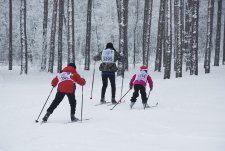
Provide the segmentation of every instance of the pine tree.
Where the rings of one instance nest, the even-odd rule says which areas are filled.
[[[181,6],[181,0],[175,0],[174,3],[174,10],[176,19],[175,21],[176,31],[175,35],[176,43],[175,45],[176,49],[176,61],[175,59],[176,66],[176,70],[175,68],[176,74],[176,78],[181,77],[182,77],[182,24],[181,9],[182,9]]]
[[[44,0],[44,10],[43,25],[43,36],[42,51],[42,55],[41,68],[42,72],[44,70],[46,70],[47,54],[47,30],[48,14],[48,0]]]
[[[151,25],[152,11],[152,7],[153,1],[151,0],[145,0],[144,18],[143,27],[143,65],[149,66],[148,65],[150,49],[150,41]]]
[[[164,27],[165,23],[165,9],[166,1],[162,0],[160,0],[159,18],[158,23],[158,29],[157,44],[156,56],[155,63],[155,71],[159,71],[160,73],[161,69],[162,59],[163,43],[164,37],[165,25]]]
[[[55,48],[55,40],[56,28],[57,14],[58,0],[54,0],[53,5],[52,21],[51,31],[50,46],[49,62],[49,66],[48,71],[49,72],[53,73],[54,62]]]
[[[91,69],[90,68],[90,52],[91,36],[91,22],[92,6],[92,0],[88,0],[87,16],[87,21],[86,36],[86,40],[85,55],[85,65],[84,69],[87,70]]]
[[[124,59],[123,60],[118,62],[118,70],[117,75],[120,76],[124,76],[124,70],[127,69],[128,69],[128,56],[127,35],[128,17],[128,0],[118,0],[117,2],[118,12],[119,10],[118,15],[121,18],[118,18],[119,28],[119,53],[123,55]]]
[[[192,0],[192,32],[191,47],[192,45],[191,54],[191,68],[190,72],[191,76],[193,74],[198,75],[198,29],[199,7],[199,1],[197,0]]]
[[[165,23],[165,39],[166,37],[165,42],[165,68],[164,79],[170,79],[171,67],[172,48],[172,5],[171,7],[172,3],[172,0],[165,0],[165,20],[166,18]]]
[[[27,74],[28,72],[28,58],[27,43],[26,26],[26,0],[21,0],[20,13],[20,33],[21,39],[20,37],[21,41],[21,70],[20,74],[24,74],[23,73]]]
[[[222,7],[222,0],[218,0],[218,6],[217,21],[217,27],[216,40],[215,53],[214,66],[219,66],[220,53],[220,49],[221,33],[221,23]]]
[[[12,55],[12,0],[9,0],[9,70],[12,70],[12,60],[13,62]]]
[[[59,0],[59,24],[58,29],[59,27],[58,34],[58,65],[57,72],[60,72],[62,69],[62,47],[63,41],[62,37],[63,31],[63,27],[64,11],[64,0]]]
[[[210,73],[210,67],[211,57],[212,41],[213,24],[214,4],[214,0],[208,0],[208,12],[207,27],[207,33],[206,44],[205,59],[204,63],[205,73]]]

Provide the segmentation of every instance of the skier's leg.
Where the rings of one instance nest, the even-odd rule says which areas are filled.
[[[76,110],[76,102],[75,95],[73,94],[67,94],[67,95],[71,109],[71,115],[74,115]]]
[[[134,89],[133,96],[132,96],[130,101],[132,102],[136,102],[137,98],[139,95],[139,85],[134,85]]]
[[[144,86],[140,86],[140,91],[143,105],[144,104],[148,103],[147,102],[147,98],[146,89]]]
[[[110,74],[109,78],[111,85],[112,101],[111,99],[112,103],[117,103],[115,99],[116,89],[115,76],[115,74],[111,75]]]
[[[102,75],[102,82],[103,84],[101,94],[101,101],[105,101],[105,94],[108,83],[108,76],[103,74]]]
[[[65,95],[65,93],[59,92],[57,92],[55,98],[48,109],[47,110],[48,113],[52,114],[55,109],[60,103],[63,99]]]

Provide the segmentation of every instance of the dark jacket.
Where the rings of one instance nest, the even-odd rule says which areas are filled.
[[[114,62],[112,63],[106,63],[102,62],[99,67],[99,70],[103,72],[116,72],[118,69],[115,62],[118,60],[118,61],[122,61],[123,57],[113,48],[107,48],[105,49],[110,49],[114,50]],[[97,61],[101,60],[102,58],[102,51],[100,52],[95,56],[94,55],[94,60]]]

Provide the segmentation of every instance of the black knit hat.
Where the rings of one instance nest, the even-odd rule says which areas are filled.
[[[112,43],[110,42],[111,43],[107,43],[106,48],[114,48]]]
[[[75,70],[76,68],[76,67],[75,63],[69,63],[68,66],[70,66],[74,68]]]

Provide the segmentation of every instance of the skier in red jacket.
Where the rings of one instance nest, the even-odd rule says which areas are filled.
[[[134,104],[135,103],[137,98],[139,95],[139,90],[141,95],[143,105],[145,109],[147,107],[148,109],[149,105],[147,103],[148,97],[147,99],[146,92],[146,87],[145,89],[147,82],[148,82],[150,89],[151,92],[153,88],[153,82],[151,77],[147,72],[148,68],[145,66],[141,66],[140,68],[140,72],[134,75],[133,76],[131,80],[130,81],[129,86],[130,84],[130,89],[132,89],[134,85],[134,92],[132,97],[130,101],[131,101],[130,108],[132,108]]]
[[[53,79],[51,83],[53,87],[58,86],[57,92],[55,98],[48,109],[47,108],[47,112],[43,118],[43,122],[46,122],[55,109],[60,103],[63,99],[66,94],[68,97],[71,109],[71,121],[75,121],[79,120],[75,117],[76,106],[75,91],[76,86],[75,83],[77,83],[82,86],[86,83],[85,79],[81,78],[79,74],[76,71],[76,65],[73,63],[69,63],[67,67],[66,67]]]

